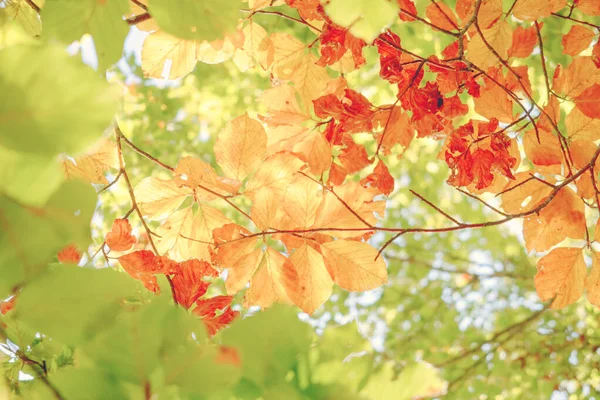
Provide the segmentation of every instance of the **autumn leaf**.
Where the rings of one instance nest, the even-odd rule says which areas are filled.
[[[584,283],[587,271],[581,248],[556,248],[547,255],[540,259],[537,266],[538,271],[534,279],[536,290],[541,300],[544,301],[554,299],[550,308],[559,309],[571,304],[578,300],[582,295],[584,291]]]
[[[218,273],[208,262],[196,259],[192,259],[179,263],[175,270],[172,279],[176,302],[188,310],[197,300],[205,294],[211,283],[205,279],[217,277]]]
[[[138,240],[132,235],[132,227],[127,219],[116,219],[113,223],[111,231],[106,234],[105,243],[109,246],[111,250],[120,251],[125,251],[130,249]]]
[[[594,85],[583,91],[580,95],[575,98],[575,103],[579,110],[586,116],[590,118],[600,118],[600,84],[594,84]]]
[[[214,335],[221,329],[228,325],[237,317],[238,313],[230,308],[233,298],[229,296],[218,296],[207,299],[200,299],[196,301],[196,306],[192,312],[203,320],[204,323],[210,336]]]
[[[250,118],[247,113],[229,122],[219,134],[214,148],[218,163],[228,177],[241,181],[245,179],[247,175],[254,171],[265,156],[267,144],[267,136],[265,131],[260,122]]]
[[[321,247],[326,266],[335,283],[344,289],[351,291],[365,291],[373,289],[387,283],[387,272],[386,265],[382,257],[379,257],[377,250],[368,244],[363,242],[347,240],[336,240],[322,245]]]
[[[63,263],[72,264],[78,264],[82,256],[81,252],[77,249],[75,245],[69,245],[64,248],[58,253],[57,257],[59,262]]]
[[[331,296],[333,285],[333,281],[325,266],[323,256],[305,242],[302,246],[295,250],[289,258],[297,273],[298,279],[298,297],[294,298],[294,303],[306,313],[311,314]]]
[[[535,250],[539,252],[545,251],[567,238],[578,239],[584,239],[586,229],[585,218],[585,206],[580,197],[576,195],[574,191],[568,187],[566,187],[557,192],[548,205],[539,212],[539,216],[533,215],[527,216],[524,221],[523,230],[524,237],[528,251]]]
[[[577,25],[573,25],[570,30],[567,34],[563,36],[562,40],[563,52],[568,55],[575,56],[582,52],[584,50],[589,47],[592,41],[596,35],[596,33],[590,29],[583,26]]]

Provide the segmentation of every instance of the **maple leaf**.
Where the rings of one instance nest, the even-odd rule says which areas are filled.
[[[556,248],[538,261],[537,268],[538,271],[534,279],[536,290],[541,300],[544,301],[554,299],[550,308],[558,309],[562,308],[577,301],[582,295],[584,291],[584,283],[587,271],[581,248]]]
[[[179,263],[172,278],[176,302],[188,310],[197,300],[205,294],[211,283],[204,279],[218,276],[218,272],[206,261],[196,259],[192,259]]]
[[[63,263],[74,264],[78,264],[81,259],[82,255],[75,245],[72,244],[67,246],[60,251],[57,256],[59,262]]]
[[[116,219],[113,223],[111,230],[106,234],[105,243],[109,246],[111,250],[120,251],[125,251],[130,249],[132,245],[137,242],[136,238],[131,234],[132,228],[128,220],[126,219]]]

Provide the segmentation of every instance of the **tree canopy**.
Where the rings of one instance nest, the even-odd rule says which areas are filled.
[[[0,400],[301,399],[594,399],[600,391],[600,311],[600,195],[597,163],[600,152],[600,4],[599,0],[79,0],[2,0],[0,10]]]

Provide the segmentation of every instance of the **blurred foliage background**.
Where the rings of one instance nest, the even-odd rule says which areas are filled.
[[[351,293],[337,289],[331,299],[312,316],[301,315],[321,337],[312,383],[328,383],[347,377],[358,384],[374,371],[389,368],[400,370],[415,361],[425,361],[439,367],[448,385],[447,399],[598,399],[600,390],[600,356],[599,311],[583,300],[560,311],[550,310],[540,302],[533,287],[535,255],[526,255],[518,223],[477,230],[434,234],[405,234],[384,252],[389,272],[389,282],[383,287],[367,293]],[[178,81],[159,81],[144,78],[139,65],[140,46],[145,34],[133,26],[126,43],[126,56],[108,72],[109,81],[118,83],[127,91],[119,123],[126,136],[140,148],[172,167],[182,156],[191,155],[202,158],[218,170],[212,150],[216,135],[226,122],[246,112],[255,115],[265,111],[257,100],[263,90],[271,86],[268,74],[258,70],[242,72],[230,61],[213,65],[198,63],[193,73]],[[428,139],[418,139],[401,157],[391,156],[386,162],[396,180],[396,188],[388,199],[387,210],[381,222],[384,226],[437,227],[447,223],[443,216],[409,192],[410,188],[462,221],[476,222],[494,218],[494,212],[444,183],[449,176],[445,163],[437,159],[441,143]],[[100,194],[92,231],[94,243],[88,250],[89,259],[101,245],[113,220],[126,214],[130,206],[127,189],[121,181],[115,188]],[[350,87],[361,92],[375,104],[393,103],[394,94],[389,85],[380,79],[376,49],[365,48],[366,67],[346,75]],[[404,46],[423,56],[438,54],[449,42],[424,24],[404,23],[390,28],[401,36]],[[547,47],[546,56],[551,66],[564,61],[558,38],[570,29],[570,22],[549,18],[542,30]],[[306,27],[273,15],[255,15],[253,19],[269,32],[288,32],[307,42],[313,40]],[[142,178],[166,174],[146,159],[127,150],[124,155],[134,187]],[[345,343],[345,350],[357,352],[373,348],[366,357],[347,363],[342,372],[326,362],[337,358],[336,345]],[[529,65],[531,84],[537,92],[546,90],[540,65],[532,56],[522,61]],[[247,223],[225,203],[218,205],[227,217],[241,224]],[[83,41],[70,50],[80,51],[87,63],[94,63]],[[374,244],[382,244],[388,239],[382,233],[371,238]],[[246,315],[257,311],[242,308],[240,292],[236,308]],[[420,0],[416,2],[420,14],[429,2]],[[88,263],[105,265],[106,259],[96,257]],[[133,218],[135,233],[142,234],[140,222]],[[288,393],[278,392],[274,398],[295,398]],[[222,281],[211,288],[217,292],[223,289]],[[64,354],[62,362],[68,363],[72,355]],[[578,19],[586,20],[585,15],[575,14]],[[505,0],[505,10],[513,0]]]

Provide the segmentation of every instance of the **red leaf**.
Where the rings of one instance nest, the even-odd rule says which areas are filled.
[[[600,84],[595,84],[584,91],[580,95],[575,98],[575,103],[577,107],[585,115],[590,118],[600,118]]]
[[[172,269],[175,262],[167,259],[166,257],[157,257],[152,251],[146,250],[139,250],[120,257],[119,261],[124,270],[132,277],[141,281],[148,290],[158,293],[159,288],[155,274],[168,272]]]
[[[12,296],[9,300],[0,301],[0,313],[4,315],[14,309],[16,298],[16,296]]]
[[[196,301],[196,307],[192,312],[198,316],[201,317],[207,328],[209,335],[212,336],[218,331],[233,321],[238,314],[230,308],[233,297],[231,296],[218,296],[208,299],[201,299]]]
[[[364,186],[370,186],[378,189],[382,194],[389,195],[394,189],[394,179],[391,175],[386,165],[380,160],[372,173],[359,182]]]
[[[197,299],[205,294],[211,282],[203,280],[206,277],[214,277],[218,276],[218,272],[208,262],[195,259],[180,263],[175,275],[172,279],[177,303],[181,305],[185,308],[190,308]]]
[[[64,263],[78,264],[81,259],[82,255],[77,249],[74,245],[69,245],[63,249],[58,253],[57,257],[59,262]]]
[[[132,228],[128,220],[124,219],[116,219],[113,223],[111,231],[107,233],[105,241],[111,250],[120,251],[125,251],[130,249],[132,245],[136,243],[136,238],[131,235]]]

